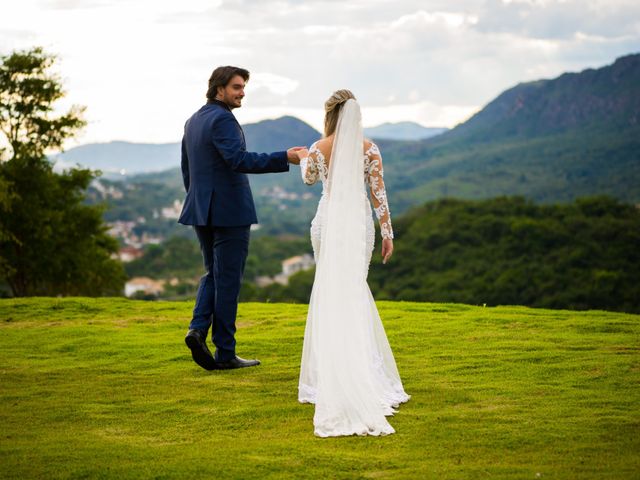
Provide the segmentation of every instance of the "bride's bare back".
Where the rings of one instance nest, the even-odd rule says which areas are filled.
[[[335,135],[331,135],[328,137],[322,138],[315,143],[316,147],[320,150],[324,157],[326,161],[327,169],[329,165],[331,153],[333,146]],[[374,143],[369,140],[365,139],[363,143],[363,154],[365,154],[370,147]]]

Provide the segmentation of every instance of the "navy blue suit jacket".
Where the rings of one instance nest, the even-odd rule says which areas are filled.
[[[246,173],[288,172],[289,168],[286,151],[264,154],[247,152],[244,134],[241,127],[229,108],[222,102],[214,101],[203,106],[186,122],[182,145],[182,158],[181,165],[184,184],[187,193],[179,222],[186,225],[213,226],[241,226],[257,223],[256,211],[248,179]]]

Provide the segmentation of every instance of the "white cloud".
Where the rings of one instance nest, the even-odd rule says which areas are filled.
[[[441,23],[450,28],[460,28],[467,24],[475,24],[479,21],[477,16],[469,15],[463,13],[438,11],[432,12],[421,10],[408,15],[404,15],[392,22],[390,26],[395,29],[410,27],[416,24],[436,24]]]
[[[280,96],[284,96],[296,90],[299,85],[299,81],[275,74],[266,72],[251,73],[251,87],[258,89],[263,88],[276,95]]]
[[[413,120],[428,126],[454,126],[504,90],[522,81],[553,77],[562,73],[611,63],[619,55],[640,51],[640,3],[635,0],[460,0],[454,3],[446,0],[352,0],[346,3],[339,0],[193,0],[183,2],[164,0],[23,0],[5,5],[0,21],[0,52],[40,45],[61,57],[58,69],[65,79],[69,94],[63,105],[86,104],[89,123],[81,142],[117,139],[160,142],[178,140],[185,119],[203,103],[209,75],[215,66],[232,63],[249,69],[252,74],[243,108],[236,113],[245,122],[287,114],[299,116],[319,129],[322,125],[322,104],[335,88],[350,88],[362,104],[366,125],[387,121]]]

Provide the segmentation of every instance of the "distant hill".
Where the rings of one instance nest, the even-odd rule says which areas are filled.
[[[266,152],[285,150],[293,146],[309,146],[321,137],[321,133],[306,123],[292,116],[284,116],[277,119],[271,120],[266,120],[243,126],[247,143],[247,148],[249,151]]]
[[[180,143],[152,144],[143,144],[117,141],[106,143],[96,143],[79,146],[71,149],[55,157],[55,161],[61,161],[63,165],[72,165],[76,164],[95,169],[99,169],[106,173],[118,173],[135,174],[161,171],[180,166]],[[283,150],[296,145],[309,145],[318,139],[321,134],[303,121],[291,116],[287,116],[272,120],[267,120],[243,126],[247,143],[247,149],[251,151],[267,152]]]
[[[80,165],[100,170],[106,174],[134,174],[158,172],[179,166],[180,160],[180,143],[146,144],[118,141],[105,143],[95,143],[83,145],[73,148],[55,157],[63,165]],[[251,151],[266,152],[283,150],[296,145],[310,145],[321,137],[321,133],[306,123],[292,116],[284,116],[277,119],[266,120],[243,126],[247,143],[247,149]],[[399,123],[386,123],[379,126],[365,129],[365,135],[371,138],[378,139],[412,140],[428,138],[447,131],[447,128],[428,128],[412,122],[401,122]]]
[[[640,53],[619,58],[611,65],[596,69],[587,69],[578,73],[565,73],[552,80],[541,80],[519,84],[501,94],[478,113],[450,133],[449,140],[454,139],[480,143],[510,138],[533,138],[561,134],[574,131],[625,132],[640,126]]]
[[[365,136],[376,140],[380,139],[403,140],[420,140],[432,137],[438,135],[447,131],[447,128],[442,128],[426,127],[414,122],[400,122],[396,123],[385,123],[378,126],[364,129]]]
[[[554,79],[523,83],[504,92],[465,123],[436,137],[414,143],[389,145],[384,153],[388,167],[385,178],[390,187],[392,207],[401,210],[428,200],[442,197],[485,198],[501,195],[522,195],[540,202],[570,201],[583,195],[608,194],[625,201],[640,202],[640,53],[619,58],[611,65],[576,73],[566,73]]]
[[[175,167],[180,161],[180,143],[150,144],[143,144],[120,141],[115,141],[107,143],[95,143],[77,146],[53,158],[57,161],[61,161],[64,166],[77,164],[94,169],[98,169],[107,174],[124,173],[136,173],[160,171]]]

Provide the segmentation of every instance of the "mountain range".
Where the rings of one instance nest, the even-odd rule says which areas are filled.
[[[405,121],[407,122],[385,123],[375,127],[364,128],[364,133],[366,137],[374,139],[377,141],[382,139],[395,140],[420,140],[433,137],[447,131],[447,128],[429,127],[425,127],[417,123]]]
[[[126,174],[163,171],[179,165],[180,159],[180,143],[150,144],[134,143],[122,141],[113,141],[106,143],[92,143],[72,148],[62,154],[56,155],[53,159],[56,163],[64,167],[72,166],[77,164],[86,167],[99,170],[109,177]]]
[[[101,171],[108,176],[157,172],[176,167],[180,161],[180,143],[150,144],[135,143],[120,141],[113,141],[106,143],[93,143],[75,147],[55,157],[54,160],[64,167],[77,164]],[[261,152],[284,150],[295,145],[312,145],[322,134],[301,120],[291,116],[285,116],[277,119],[261,121],[243,126],[248,150]],[[365,129],[365,135],[371,138],[378,139],[416,140],[432,137],[446,131],[446,128],[428,128],[414,122],[401,122],[397,123],[388,123]]]
[[[381,149],[385,168],[385,177],[392,213],[399,214],[426,201],[443,197],[486,198],[504,195],[521,195],[538,202],[567,202],[582,196],[607,194],[627,202],[640,202],[640,53],[620,57],[611,65],[575,73],[566,73],[553,79],[521,83],[503,92],[467,121],[454,128],[427,139],[406,141],[380,138],[377,142]],[[295,166],[289,174],[257,175],[250,176],[261,223],[271,229],[271,233],[300,233],[306,229],[317,203],[318,187],[309,188],[302,183]],[[116,169],[127,168],[135,164],[145,169],[175,166],[179,157],[176,144],[129,147],[121,142],[101,146],[91,145],[70,150],[61,158],[98,168],[109,159]],[[321,135],[311,127],[292,116],[245,126],[248,149],[272,151],[299,144],[310,144]],[[163,185],[167,190],[166,206],[184,195],[178,168],[164,172],[128,177],[124,183],[140,185]],[[312,198],[302,198],[305,192],[314,192]],[[124,198],[130,210],[132,200]]]
[[[114,175],[139,174],[164,171],[180,165],[180,143],[152,144],[134,143],[119,141],[104,143],[95,143],[78,146],[56,156],[53,160],[64,166],[77,165],[100,170],[109,177],[113,179]],[[320,133],[304,122],[294,117],[285,116],[275,120],[266,120],[256,123],[243,126],[247,143],[247,148],[251,151],[275,151],[284,150],[295,145],[309,145],[320,137]]]
[[[486,198],[501,195],[521,195],[540,202],[566,202],[581,196],[607,194],[627,202],[640,202],[640,53],[619,58],[611,65],[575,73],[566,73],[554,79],[522,83],[502,93],[466,122],[436,137],[419,142],[390,144],[385,150],[387,163],[395,168],[389,180],[395,205],[402,210],[424,201],[441,197]]]

